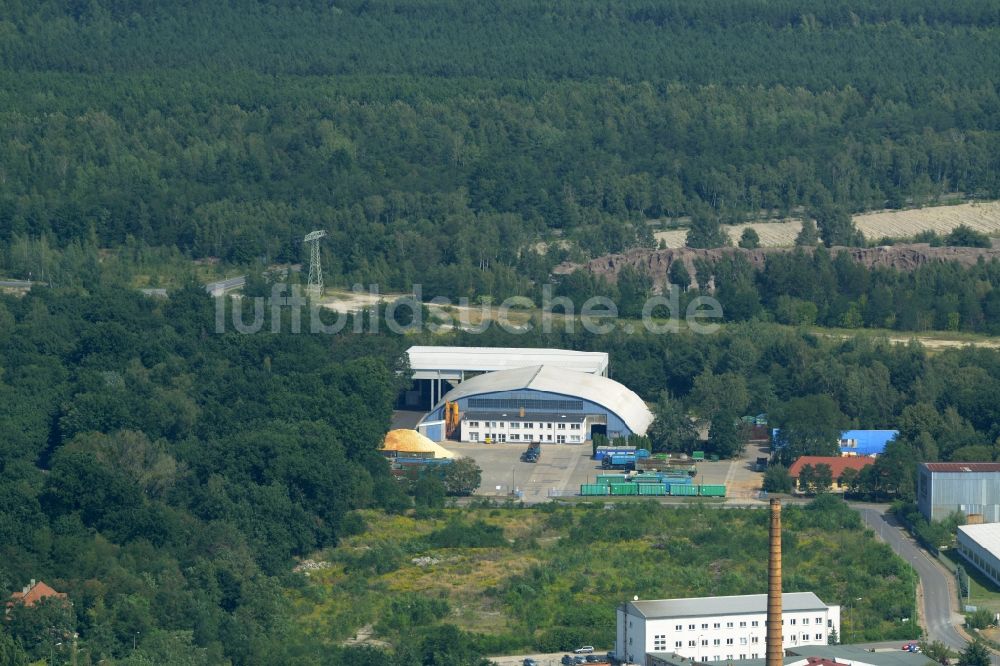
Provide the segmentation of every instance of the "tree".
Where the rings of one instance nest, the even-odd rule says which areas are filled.
[[[814,468],[812,484],[812,491],[815,493],[825,493],[830,489],[833,480],[832,475],[832,471],[829,465],[825,463],[819,463]]]
[[[757,249],[760,245],[760,239],[758,234],[753,227],[746,227],[742,232],[738,246],[745,249]]]
[[[769,466],[765,473],[763,481],[763,489],[768,492],[789,493],[793,490],[793,480],[785,466],[778,464]]]
[[[856,491],[859,478],[859,471],[853,468],[845,468],[837,480],[838,484],[845,489],[845,492],[852,492]]]
[[[975,230],[964,224],[960,224],[944,237],[944,243],[949,246],[974,247],[986,248],[991,247],[991,242],[990,238],[987,234]]]
[[[850,214],[840,206],[825,206],[812,213],[825,247],[840,246],[864,246],[864,236],[855,226]]]
[[[839,644],[839,636],[837,632],[836,628],[832,628],[828,636],[828,645],[835,645]]]
[[[711,213],[699,212],[692,215],[692,222],[686,238],[686,246],[692,248],[702,248],[707,249],[728,246],[730,242],[729,236],[722,228],[719,218]]]
[[[820,239],[818,231],[814,219],[807,217],[802,220],[802,226],[800,231],[797,235],[795,241],[795,246],[810,247],[817,245]]]
[[[472,458],[465,457],[456,460],[445,467],[443,478],[445,492],[449,495],[470,495],[480,486],[482,473],[481,469]]]
[[[935,640],[929,643],[925,642],[920,643],[921,651],[926,657],[935,661],[941,664],[948,664],[955,654],[944,644],[940,641]]]
[[[671,264],[668,274],[670,284],[675,285],[682,291],[687,291],[691,284],[691,277],[689,272],[681,259],[676,258]]]
[[[797,478],[797,482],[798,488],[801,492],[806,493],[811,492],[814,481],[814,467],[810,464],[806,464],[801,467]]]
[[[990,666],[991,662],[990,650],[979,640],[977,639],[968,644],[964,650],[959,653],[958,666]]]
[[[839,441],[841,433],[848,425],[848,419],[840,410],[837,404],[830,396],[815,394],[789,400],[775,411],[774,420],[779,429],[775,443],[779,451],[779,456],[783,463],[789,464],[802,455],[835,456],[839,454]]]
[[[739,454],[743,448],[743,443],[741,439],[741,430],[738,419],[732,412],[720,411],[712,418],[709,434],[708,449],[721,458],[730,458]]]
[[[420,475],[413,485],[414,502],[417,506],[429,508],[442,508],[445,502],[446,488],[441,478],[437,474],[427,471]]]
[[[670,398],[668,392],[664,391],[660,393],[660,399],[653,408],[654,420],[649,429],[647,435],[651,441],[654,451],[674,451],[690,453],[694,450],[697,439],[697,432],[691,420],[687,415],[680,403]]]

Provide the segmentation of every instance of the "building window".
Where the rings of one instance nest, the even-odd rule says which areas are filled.
[[[726,641],[726,645],[733,645],[734,641],[735,640],[731,638],[727,638]]]
[[[726,625],[727,628],[733,628],[733,622],[727,622]]]
[[[745,653],[741,653],[739,656],[740,661],[741,660],[745,660],[746,659],[746,655]]]
[[[470,440],[473,441],[479,441],[479,433],[477,432],[470,432]]]
[[[833,628],[832,619],[829,619],[828,618],[827,623],[828,628]],[[819,620],[819,618],[816,619]],[[821,622],[816,622],[819,623]]]
[[[696,625],[694,624],[689,624],[688,627],[689,630],[694,630],[696,629]]]
[[[809,623],[809,618],[803,618],[802,620],[802,624],[804,625],[808,625]]]
[[[675,630],[678,631],[682,631],[683,629],[683,625],[675,625]]]
[[[702,623],[701,626],[702,629],[708,629],[709,627],[708,623]]]
[[[717,629],[720,628],[721,624],[719,622],[715,622],[717,623],[714,623],[713,628]]]
[[[751,622],[751,626],[754,627],[758,627],[759,625],[759,621],[755,620]]]
[[[740,645],[747,645],[747,639],[746,637],[742,637],[740,640]]]
[[[753,644],[757,644],[759,641],[759,637],[755,636],[751,637],[751,643]]]
[[[797,619],[793,618],[790,620],[790,624],[792,625],[796,625],[796,620]]]
[[[566,436],[564,435],[557,435],[556,438],[556,442],[559,443],[565,443],[566,441]]]
[[[714,639],[713,641],[713,645],[715,646],[719,646],[721,642],[720,639]]]
[[[574,423],[570,425],[570,429],[575,430],[580,430],[581,428],[581,424],[575,423]]]
[[[524,429],[525,428],[530,429],[534,427],[534,424],[530,422],[527,422],[523,424]]]
[[[519,429],[520,427],[520,423],[518,422],[511,422],[510,427],[513,429]]]
[[[547,429],[552,429],[552,423],[547,423],[549,424],[546,424]]]
[[[809,639],[809,634],[807,633],[803,633],[802,636],[802,640],[804,641],[808,641]]]
[[[823,634],[817,633],[819,634],[815,634],[815,640],[820,641],[824,640],[823,639]]]
[[[752,653],[752,659],[758,659],[759,657],[759,653]]]
[[[708,646],[708,639],[702,639],[701,641],[701,645],[704,646]]]
[[[691,647],[695,647],[696,645],[696,641],[694,640],[689,640],[688,642],[688,646]]]
[[[558,423],[557,425],[557,429],[566,429],[566,424],[564,423]]]
[[[472,421],[468,422],[468,424],[469,427],[477,427],[479,426],[479,422],[477,421]]]
[[[745,628],[747,625],[746,621],[742,621],[739,623],[739,627],[741,628]]]
[[[520,440],[520,435],[516,433],[510,435],[510,439],[513,441],[517,441]]]
[[[816,619],[815,617],[815,624],[820,625],[822,624],[822,619],[821,617],[817,617]]]

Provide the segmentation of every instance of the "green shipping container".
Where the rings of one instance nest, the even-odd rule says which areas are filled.
[[[699,486],[690,484],[671,484],[669,488],[671,496],[697,496],[699,492]]]
[[[616,484],[611,484],[610,487],[611,495],[638,495],[638,485],[631,483],[618,483]]]
[[[705,459],[705,453],[702,451],[694,451],[692,454],[691,458],[695,460],[704,461]]]
[[[702,485],[700,492],[701,496],[712,497],[725,497],[725,485]]]
[[[626,476],[623,474],[605,474],[601,475],[597,475],[596,480],[598,484],[622,483],[625,482]]]
[[[580,494],[583,496],[604,496],[608,494],[608,486],[605,484],[583,484],[580,488]]]
[[[667,495],[667,486],[661,483],[656,484],[646,483],[638,486],[639,495],[644,496],[663,496]]]

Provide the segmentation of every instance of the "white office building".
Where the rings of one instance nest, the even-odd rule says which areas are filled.
[[[728,660],[759,659],[766,655],[767,594],[638,601],[624,603],[617,609],[617,634],[615,652],[617,659],[631,663],[645,664],[647,653],[672,652],[690,659],[704,662]],[[827,606],[812,592],[783,593],[783,641],[786,648],[808,645],[827,645],[832,631],[840,636],[840,606]]]
[[[469,442],[505,442],[522,443],[533,442],[556,443],[583,443],[587,438],[587,434],[593,424],[606,422],[604,418],[578,413],[567,414],[536,412],[527,415],[516,412],[479,412],[473,411],[464,413],[461,425],[461,440]]]

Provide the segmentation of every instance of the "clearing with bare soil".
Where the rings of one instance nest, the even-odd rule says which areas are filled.
[[[989,201],[904,210],[888,210],[860,214],[853,217],[856,226],[870,240],[911,238],[922,231],[932,231],[945,235],[961,224],[991,236],[1000,236],[1000,201]],[[788,218],[769,222],[755,222],[724,227],[735,245],[738,241],[743,231],[747,227],[753,227],[758,233],[761,247],[791,247],[801,228],[801,218]],[[679,248],[684,246],[687,234],[686,228],[655,233],[655,239],[664,241],[669,248]]]

